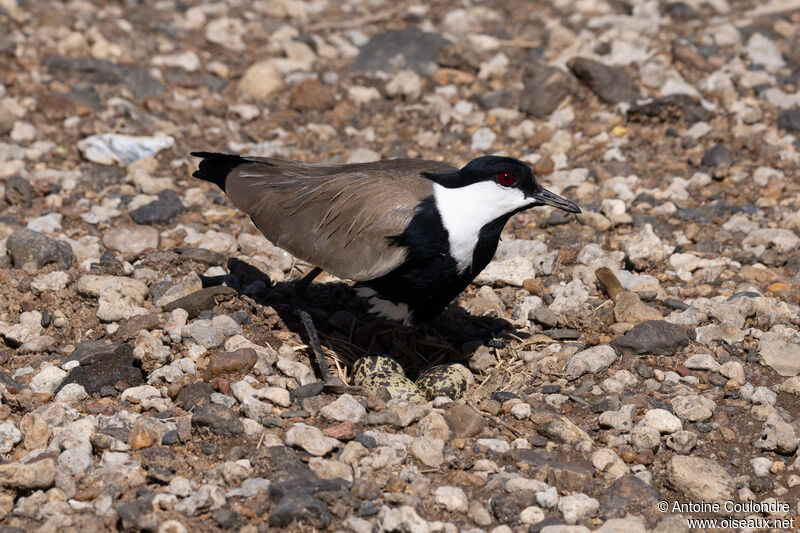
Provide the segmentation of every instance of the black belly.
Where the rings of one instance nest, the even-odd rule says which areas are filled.
[[[379,278],[361,283],[376,291],[382,298],[398,303],[405,303],[413,313],[412,320],[417,323],[432,319],[463,291],[489,262],[495,253],[501,231],[510,216],[505,216],[486,225],[480,232],[471,267],[459,274],[455,259],[450,255],[448,235],[432,197],[420,204],[415,215],[404,234],[390,238],[393,244],[407,248],[407,260],[393,271]]]

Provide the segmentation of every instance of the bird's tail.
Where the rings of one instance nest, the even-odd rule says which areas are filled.
[[[193,173],[193,177],[214,183],[223,191],[225,191],[226,179],[233,168],[248,161],[244,157],[232,154],[205,152],[192,152],[191,156],[203,158],[199,165],[199,168]]]

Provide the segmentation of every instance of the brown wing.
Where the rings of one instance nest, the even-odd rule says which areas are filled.
[[[441,163],[416,159],[400,159],[361,164],[335,166],[303,163],[266,158],[247,158],[248,162],[238,166],[228,175],[225,185],[226,193],[236,207],[249,214],[254,223],[269,240],[292,254],[341,278],[363,281],[380,277],[400,265],[405,260],[405,248],[392,245],[388,239],[403,232],[421,201],[433,193],[432,182],[421,176],[422,172],[453,172],[455,168]]]

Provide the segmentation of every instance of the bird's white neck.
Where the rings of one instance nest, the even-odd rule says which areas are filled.
[[[484,226],[501,217],[531,203],[530,198],[526,199],[523,192],[517,189],[503,187],[493,182],[484,181],[457,188],[447,188],[434,183],[434,198],[444,226],[448,233],[450,253],[456,262],[459,272],[464,272],[472,265],[474,251],[479,239],[480,231]]]

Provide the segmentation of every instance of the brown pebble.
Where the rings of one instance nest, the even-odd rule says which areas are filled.
[[[399,476],[395,475],[391,475],[388,480],[384,488],[386,492],[394,493],[401,492],[405,489],[406,483]]]
[[[311,110],[314,111],[323,111],[333,108],[335,104],[335,96],[333,90],[316,79],[307,79],[295,87],[290,94],[289,104],[292,109],[299,111]]]
[[[620,457],[622,458],[624,462],[629,464],[637,462],[638,458],[637,454],[631,450],[625,450],[620,453]]]
[[[653,463],[655,456],[652,450],[643,450],[637,454],[637,461],[635,461],[644,465],[649,465]]]
[[[546,175],[552,174],[554,170],[554,163],[550,155],[546,155],[546,156],[542,158],[534,165],[533,169],[535,174]]]
[[[367,392],[367,409],[374,411],[382,411],[386,409],[386,402],[380,398],[376,394],[371,391]]]
[[[345,421],[343,423],[324,429],[322,434],[326,437],[331,437],[343,441],[347,441],[352,440],[355,436],[356,425],[351,421]]]
[[[241,348],[232,352],[217,353],[210,356],[208,365],[205,372],[206,380],[215,376],[226,374],[241,372],[248,372],[256,364],[258,357],[257,352],[252,348]]]
[[[684,377],[688,376],[692,374],[691,370],[686,367],[682,365],[679,365],[675,370],[680,376]]]
[[[482,414],[471,406],[463,404],[455,404],[446,411],[444,417],[453,437],[470,437],[478,434],[483,430],[485,423]]]
[[[608,267],[601,267],[595,271],[595,275],[605,291],[612,300],[616,299],[617,295],[624,290],[620,282],[614,273]]]
[[[375,481],[371,479],[362,477],[354,480],[351,490],[351,493],[360,500],[374,500],[381,497],[382,493],[381,489]]]
[[[538,279],[529,278],[524,280],[522,286],[527,291],[531,294],[537,296],[543,296],[544,292],[544,287],[542,281]]]
[[[731,442],[736,437],[736,433],[730,428],[726,427],[720,427],[719,430],[720,435],[723,441],[727,442]]]
[[[225,378],[219,377],[211,381],[212,388],[216,391],[222,394],[229,395],[231,394],[231,390],[230,381]]]
[[[479,406],[482,411],[487,413],[493,416],[497,415],[502,407],[501,403],[495,400],[490,399],[486,399],[481,402]]]
[[[148,448],[154,444],[155,436],[151,430],[141,425],[137,425],[131,430],[130,437],[130,448],[135,451],[141,449]]]
[[[192,381],[194,377],[189,374],[183,374],[169,384],[167,388],[167,393],[170,398],[175,399],[185,387],[189,385]]]

